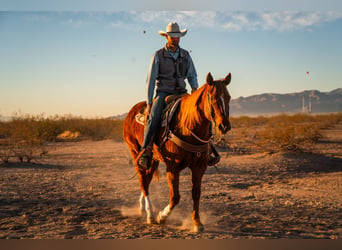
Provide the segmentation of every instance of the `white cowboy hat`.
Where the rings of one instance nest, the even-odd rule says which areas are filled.
[[[163,36],[166,35],[173,37],[182,37],[187,33],[187,29],[180,30],[179,27],[179,25],[175,22],[170,22],[166,27],[166,31],[159,31],[158,33]]]

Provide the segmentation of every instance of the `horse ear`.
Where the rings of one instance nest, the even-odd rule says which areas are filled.
[[[209,72],[207,76],[206,81],[209,85],[212,85],[214,80],[213,79],[213,78],[210,72]]]
[[[226,85],[230,85],[229,84],[231,81],[231,73],[230,73],[225,77],[224,81]]]

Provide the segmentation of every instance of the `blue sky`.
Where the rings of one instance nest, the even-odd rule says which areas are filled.
[[[308,89],[327,91],[342,87],[341,73],[342,59],[342,11],[336,10],[285,10],[188,10],[184,11],[168,10],[107,10],[71,10],[67,9],[31,10],[27,7],[22,9],[8,8],[0,12],[0,115],[11,115],[15,112],[34,114],[57,115],[72,114],[87,117],[105,117],[126,112],[137,102],[145,99],[145,81],[151,57],[154,51],[164,46],[166,40],[157,34],[158,30],[164,30],[167,23],[176,20],[182,28],[188,28],[188,33],[180,42],[183,48],[190,50],[197,70],[200,85],[204,84],[206,75],[210,70],[215,78],[222,78],[231,71],[232,81],[229,90],[233,98],[269,92],[278,93],[298,92]]]

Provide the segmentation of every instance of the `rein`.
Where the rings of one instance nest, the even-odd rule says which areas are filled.
[[[199,141],[203,143],[209,143],[211,139],[210,137],[209,140],[204,140],[199,137],[193,132],[188,128],[187,128],[192,136]]]
[[[199,145],[195,145],[187,142],[183,140],[177,136],[170,130],[168,134],[168,139],[170,140],[178,146],[190,152],[197,153],[197,157],[198,155],[199,157],[201,152],[205,152],[209,150],[209,142]]]
[[[188,128],[187,128],[191,135],[197,140],[204,144],[198,145],[192,144],[187,142],[183,140],[177,136],[170,130],[169,129],[167,138],[177,145],[185,150],[190,152],[197,153],[198,158],[201,154],[201,152],[205,152],[209,150],[210,145],[209,144],[212,138],[210,138],[207,140],[203,140],[192,131]],[[214,120],[213,118],[213,114],[211,104],[210,97],[208,93],[207,92],[209,110],[210,110],[211,119],[210,121]]]

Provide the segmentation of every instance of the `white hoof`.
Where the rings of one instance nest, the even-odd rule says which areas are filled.
[[[199,233],[204,233],[205,231],[205,229],[203,225],[195,225],[194,228],[194,232]]]
[[[157,220],[158,224],[165,224],[166,220],[167,220],[168,216],[163,216],[161,213],[161,211],[158,215]]]

